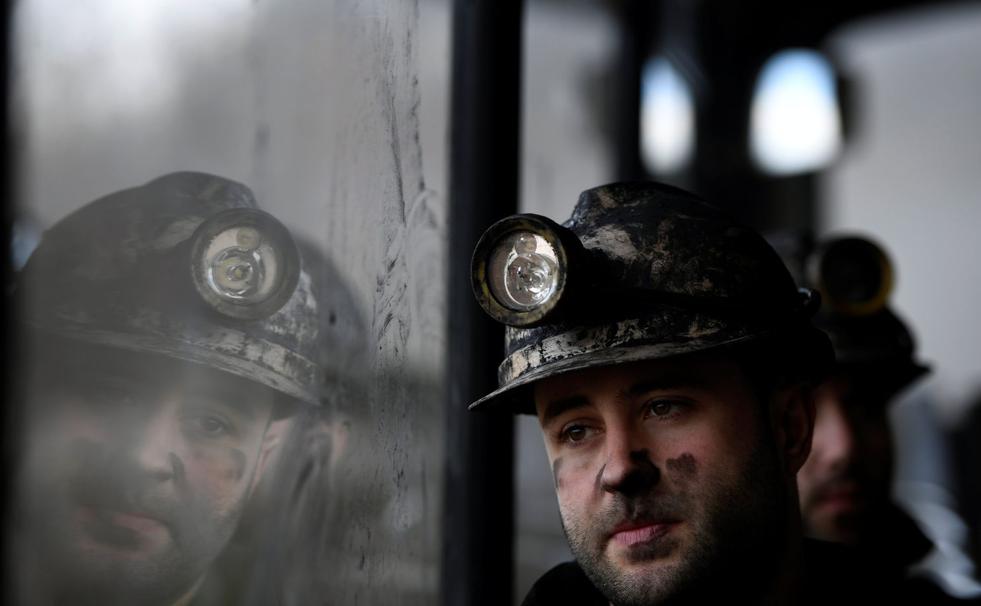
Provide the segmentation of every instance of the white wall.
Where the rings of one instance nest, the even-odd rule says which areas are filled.
[[[935,371],[923,386],[931,391],[940,413],[954,421],[969,396],[981,388],[981,323],[976,320],[981,291],[981,149],[981,9],[976,5],[949,9],[923,10],[853,25],[839,32],[828,45],[857,81],[858,130],[839,165],[828,172],[822,184],[825,207],[822,228],[826,231],[857,230],[873,235],[887,247],[899,272],[893,299],[896,308],[914,329],[922,357],[933,365]]]
[[[957,469],[947,432],[954,428],[981,391],[981,322],[977,321],[981,287],[981,127],[981,6],[965,2],[962,6],[933,7],[854,24],[835,34],[827,46],[856,81],[857,131],[839,164],[825,175],[822,185],[825,206],[821,229],[826,232],[857,231],[873,236],[887,248],[897,269],[898,281],[892,301],[897,312],[907,321],[919,344],[919,357],[930,364],[934,371],[897,401],[891,410],[896,444],[895,497],[916,517],[937,547],[927,561],[927,569],[939,577],[951,593],[981,596],[976,566],[963,555],[968,530],[956,513],[958,505]],[[977,473],[977,461],[961,461],[962,473]]]

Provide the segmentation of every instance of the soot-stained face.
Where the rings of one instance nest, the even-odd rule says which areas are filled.
[[[889,394],[875,388],[874,381],[853,373],[840,373],[823,382],[815,392],[816,418],[811,454],[798,475],[802,517],[808,534],[826,540],[853,543],[861,542],[863,533],[873,525],[875,517],[882,514],[888,502],[892,475],[892,442],[886,413]]]
[[[784,472],[764,407],[737,364],[723,357],[700,357],[681,360],[659,360],[580,371],[543,380],[535,385],[535,402],[553,471],[563,526],[576,559],[596,586],[617,606],[657,604],[676,599],[708,600],[715,591],[763,591],[755,585],[761,571],[771,570],[785,527],[789,487],[794,472]]]
[[[46,589],[56,601],[70,596],[74,603],[169,604],[190,593],[230,538],[255,481],[274,404],[274,392],[252,382],[194,364],[179,363],[152,355],[112,352],[100,348],[69,357],[60,355],[44,361],[28,389],[30,423],[20,492],[32,557],[44,566],[51,586]]]

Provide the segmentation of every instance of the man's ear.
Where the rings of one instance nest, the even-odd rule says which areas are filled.
[[[786,467],[785,471],[791,476],[795,476],[806,460],[810,452],[815,420],[815,407],[813,390],[802,383],[777,390],[772,405],[772,420],[778,449]]]
[[[254,492],[267,468],[271,467],[279,453],[279,447],[282,439],[290,425],[292,418],[287,417],[270,421],[262,440],[256,467],[249,490],[250,495]]]

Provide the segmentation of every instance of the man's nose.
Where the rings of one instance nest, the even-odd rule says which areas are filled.
[[[130,445],[133,459],[140,473],[160,481],[167,481],[183,474],[183,466],[180,456],[180,435],[177,416],[170,406],[159,405],[142,418],[134,421],[133,427],[129,428],[131,438]]]
[[[630,428],[607,428],[606,457],[605,463],[597,479],[600,489],[610,493],[619,493],[629,496],[646,492],[659,481],[660,472],[651,459],[647,443]]]
[[[835,403],[830,405],[822,406],[815,433],[814,439],[825,459],[833,468],[843,468],[848,466],[854,457],[856,448],[855,429],[852,421],[841,405]]]

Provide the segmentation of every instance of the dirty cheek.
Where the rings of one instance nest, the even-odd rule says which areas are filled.
[[[199,447],[191,451],[190,456],[191,460],[189,466],[197,470],[200,481],[207,483],[208,488],[213,491],[220,491],[229,489],[236,484],[241,482],[246,472],[247,464],[247,458],[244,452],[236,448],[216,447]]]
[[[686,483],[694,479],[697,474],[698,465],[694,456],[690,452],[686,452],[675,458],[669,458],[666,462],[666,469],[669,476],[675,481],[681,483]]]
[[[552,469],[554,485],[557,491],[561,488],[562,484],[562,479],[560,474],[563,463],[563,457],[557,457],[552,464]]]
[[[553,480],[557,493],[567,492],[571,490],[576,490],[576,485],[581,484],[584,479],[587,482],[591,481],[591,474],[589,460],[581,460],[576,457],[564,457],[560,456],[555,458],[552,463]]]

